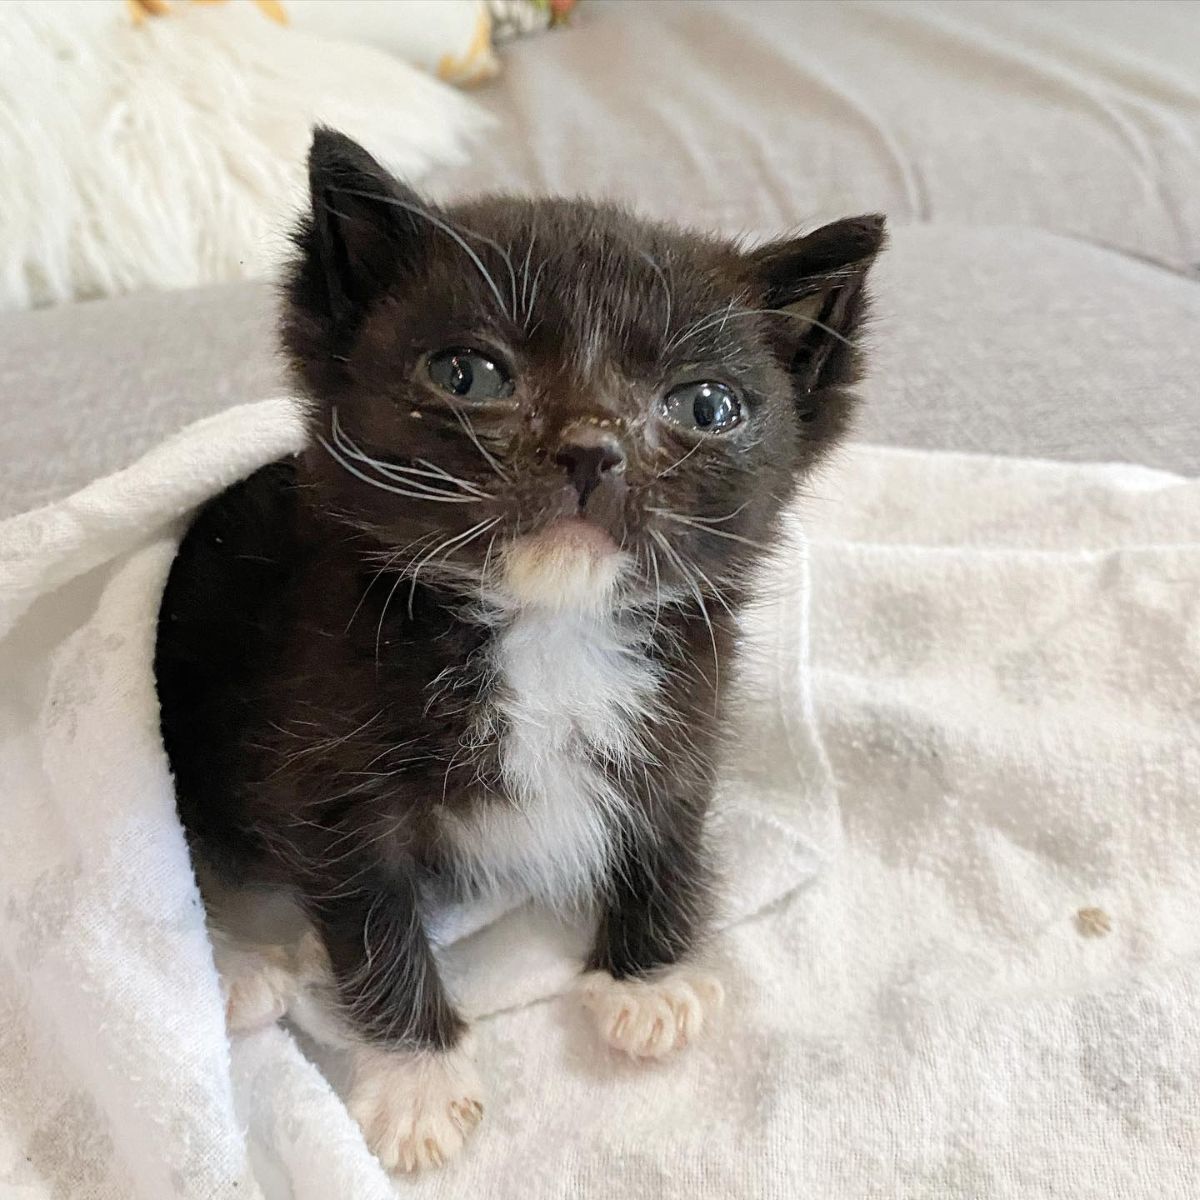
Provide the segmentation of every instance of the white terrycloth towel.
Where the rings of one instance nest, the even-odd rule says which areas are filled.
[[[492,1089],[488,1117],[461,1160],[398,1189],[443,1196],[762,1197],[1194,1197],[1200,1172],[1200,885],[1200,483],[1142,470],[854,449],[823,477],[806,505],[810,552],[793,545],[749,621],[751,706],[737,718],[743,747],[721,791],[731,886],[716,951],[731,991],[720,1029],[675,1061],[640,1067],[603,1051],[565,991],[577,966],[581,934],[519,911],[447,949],[445,969],[479,1026],[481,1068]],[[193,427],[134,466],[58,504],[0,525],[0,1195],[31,1200],[196,1197],[382,1200],[395,1194],[324,1076],[284,1028],[228,1043],[201,911],[158,738],[151,663],[157,602],[184,514],[208,494],[298,444],[296,414],[281,400],[233,411]]]

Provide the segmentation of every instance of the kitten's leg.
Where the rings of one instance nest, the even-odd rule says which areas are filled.
[[[440,979],[423,927],[413,877],[392,868],[374,867],[349,876],[309,897],[307,906],[332,971],[338,1025],[350,1047],[353,1069],[348,1104],[368,1143],[386,1168],[410,1170],[439,1165],[459,1151],[483,1114],[482,1089],[471,1057],[466,1025],[453,1008]]]
[[[685,964],[703,933],[711,905],[711,878],[697,837],[655,841],[648,837],[633,841],[614,872],[586,972],[579,982],[579,996],[596,1021],[599,1032],[609,1044],[637,1058],[658,1058],[693,1041],[723,1004],[723,988],[714,975]]]
[[[195,868],[207,911],[207,923],[225,1008],[227,1031],[232,1035],[244,1034],[274,1024],[287,1012],[299,988],[290,947],[303,925],[303,917],[284,896],[269,891],[248,889],[234,885],[198,861]]]

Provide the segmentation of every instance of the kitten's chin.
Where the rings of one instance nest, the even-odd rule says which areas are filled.
[[[557,521],[537,534],[520,538],[509,547],[504,556],[504,591],[516,605],[553,610],[600,611],[610,605],[626,565],[626,559],[610,535],[598,526],[581,518],[571,517]]]

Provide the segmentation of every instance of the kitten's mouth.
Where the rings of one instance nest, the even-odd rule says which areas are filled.
[[[582,517],[571,516],[558,519],[537,533],[518,538],[505,553],[504,574],[506,590],[521,604],[554,609],[578,608],[591,609],[603,607],[610,598],[625,566],[625,558],[613,537],[599,525]]]

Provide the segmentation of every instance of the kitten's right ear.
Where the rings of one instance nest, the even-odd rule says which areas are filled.
[[[790,319],[775,326],[774,335],[781,358],[793,379],[799,400],[820,387],[851,382],[856,373],[854,343],[866,312],[865,283],[870,268],[885,241],[885,218],[877,213],[834,222],[806,235],[775,242],[751,251],[747,258],[767,310]]]
[[[292,303],[312,316],[331,324],[335,335],[348,333],[358,324],[367,306],[395,281],[404,268],[415,260],[419,247],[421,201],[355,141],[329,128],[317,127],[307,160],[311,209],[301,223],[295,238],[300,253],[291,288]]]

